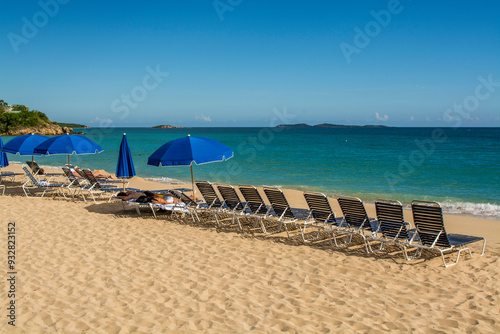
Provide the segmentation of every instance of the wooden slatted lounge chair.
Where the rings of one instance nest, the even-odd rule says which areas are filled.
[[[328,200],[327,196],[325,194],[316,192],[305,192],[304,196],[309,208],[309,214],[302,227],[300,227],[302,232],[302,239],[305,241],[317,240],[319,237],[322,229],[326,230],[331,235],[330,243],[333,247],[332,240],[333,239],[337,247],[341,246],[337,242],[335,231],[341,228],[342,224],[342,220],[338,222]],[[317,229],[317,233],[315,237],[307,239],[305,235],[306,230],[308,227]]]
[[[27,180],[22,186],[24,192],[27,197],[30,197],[31,190],[36,189],[43,189],[43,192],[40,197],[43,197],[47,191],[56,191],[56,194],[60,194],[64,197],[66,197],[63,192],[62,187],[66,184],[62,183],[53,184],[47,181],[43,181],[37,180],[29,170],[25,167],[22,167],[25,173],[27,178]]]
[[[245,205],[245,210],[249,210],[251,215],[254,219],[253,227],[256,227],[260,222],[263,233],[265,233],[266,229],[263,223],[263,219],[267,218],[269,214],[271,208],[267,206],[261,196],[256,187],[249,185],[240,185],[239,189],[243,196],[246,202]]]
[[[339,230],[339,233],[349,235],[349,240],[346,244],[350,243],[352,239],[352,236],[357,235],[362,238],[367,252],[370,252],[367,242],[367,237],[372,237],[378,230],[377,222],[371,222],[367,214],[362,201],[358,198],[354,197],[339,197],[338,201],[344,216],[344,220],[346,225],[343,229]]]
[[[248,215],[246,213],[245,206],[239,197],[236,191],[233,186],[229,185],[220,185],[216,187],[223,198],[225,206],[229,211],[232,217],[231,223],[229,224],[234,224],[236,220],[239,229],[241,230],[243,229],[241,224],[240,217],[248,218]]]
[[[416,230],[410,230],[410,224],[404,221],[403,207],[401,202],[393,200],[377,200],[375,204],[377,219],[379,226],[378,232],[371,237],[368,237],[367,240],[370,250],[374,252],[385,249],[386,244],[394,244],[400,247],[406,260],[414,259],[420,257],[422,249],[416,247],[414,255],[408,255],[407,248],[413,241],[416,235]],[[380,249],[373,251],[370,245],[370,241],[375,241],[380,242]]]
[[[435,202],[421,201],[412,201],[412,212],[419,239],[419,243],[414,245],[419,247],[440,253],[445,267],[449,267],[458,263],[461,252],[466,251],[472,258],[472,254],[468,245],[472,243],[483,241],[481,257],[484,253],[486,241],[485,237],[480,237],[458,234],[448,234],[445,229],[442,209],[439,203]],[[455,262],[446,263],[444,255],[455,250],[459,250]]]
[[[287,226],[291,225],[295,228],[297,227],[296,222],[298,220],[292,210],[281,189],[272,187],[265,187],[264,192],[269,201],[277,219],[279,223],[277,230],[272,232],[264,231],[264,233],[272,234],[280,232],[282,227],[284,226],[288,237],[289,237],[289,231]]]

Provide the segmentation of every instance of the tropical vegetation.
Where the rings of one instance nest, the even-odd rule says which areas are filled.
[[[0,100],[0,133],[5,133],[10,129],[19,127],[23,127],[46,126],[52,123],[44,113],[37,110],[29,110],[29,107],[23,105],[15,104],[10,107],[4,100]]]

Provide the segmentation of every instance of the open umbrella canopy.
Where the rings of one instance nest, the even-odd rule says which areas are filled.
[[[66,135],[62,135],[50,138],[40,144],[34,149],[34,153],[45,155],[51,155],[68,154],[68,165],[70,164],[69,155],[74,154],[93,154],[102,152],[103,150],[100,146],[91,140],[85,137],[76,135],[64,134]]]
[[[26,155],[41,155],[38,153],[34,153],[34,149],[40,144],[48,139],[48,137],[34,134],[28,134],[24,135],[18,136],[12,139],[3,147],[2,151],[13,154]]]
[[[128,143],[127,138],[124,132],[120,148],[118,160],[116,172],[116,176],[125,178],[135,176],[136,174],[132,157]]]
[[[196,194],[194,184],[193,168],[192,167],[193,162],[197,164],[201,164],[220,161],[224,161],[231,158],[234,154],[232,149],[215,140],[201,137],[194,137],[189,135],[186,137],[180,138],[166,143],[156,150],[148,159],[148,165],[159,166],[170,166],[191,165],[191,177],[194,197],[196,198]]]
[[[148,165],[159,166],[191,165],[193,162],[197,164],[202,164],[211,162],[222,161],[229,159],[234,155],[233,150],[219,142],[208,138],[189,136],[181,138],[166,143],[156,150],[148,159]]]
[[[71,154],[93,154],[102,152],[103,150],[100,146],[91,140],[85,137],[76,135],[64,134],[66,135],[62,135],[50,138],[35,147],[34,152],[40,154],[44,155]]]
[[[3,142],[1,136],[0,138],[0,167],[7,167],[9,164],[6,154],[3,151]]]

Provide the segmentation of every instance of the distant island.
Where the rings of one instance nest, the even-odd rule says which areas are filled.
[[[73,129],[69,127],[60,125],[55,122],[50,121],[44,113],[37,110],[30,110],[26,105],[15,104],[11,106],[3,100],[0,100],[0,134],[11,136],[16,136],[28,134],[50,135],[73,134]]]
[[[89,128],[88,126],[80,124],[74,123],[68,123],[56,122],[54,121],[53,123],[58,125],[62,127],[77,128]]]
[[[162,129],[169,128],[167,129],[176,128],[183,128],[180,126],[164,125],[158,125],[156,126],[151,127],[154,128],[164,128]]]
[[[388,126],[382,125],[342,125],[325,123],[314,125],[310,125],[303,123],[299,123],[297,124],[281,124],[276,126],[276,127],[281,128],[286,128],[290,127],[297,128],[314,127],[333,128],[357,128],[361,127],[368,128],[384,128]]]

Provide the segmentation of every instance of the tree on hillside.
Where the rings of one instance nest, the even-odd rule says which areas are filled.
[[[4,113],[5,111],[5,107],[9,105],[3,100],[0,100],[0,115]]]
[[[16,104],[12,106],[12,111],[19,111],[15,113],[9,112],[5,112],[5,107],[8,104],[1,100],[0,101],[0,108],[3,108],[0,114],[0,133],[7,132],[9,129],[17,127],[24,127],[45,126],[52,123],[44,113],[37,110],[30,110],[27,106]]]
[[[24,105],[15,104],[12,106],[12,110],[15,111],[29,111],[29,107],[28,107]]]

